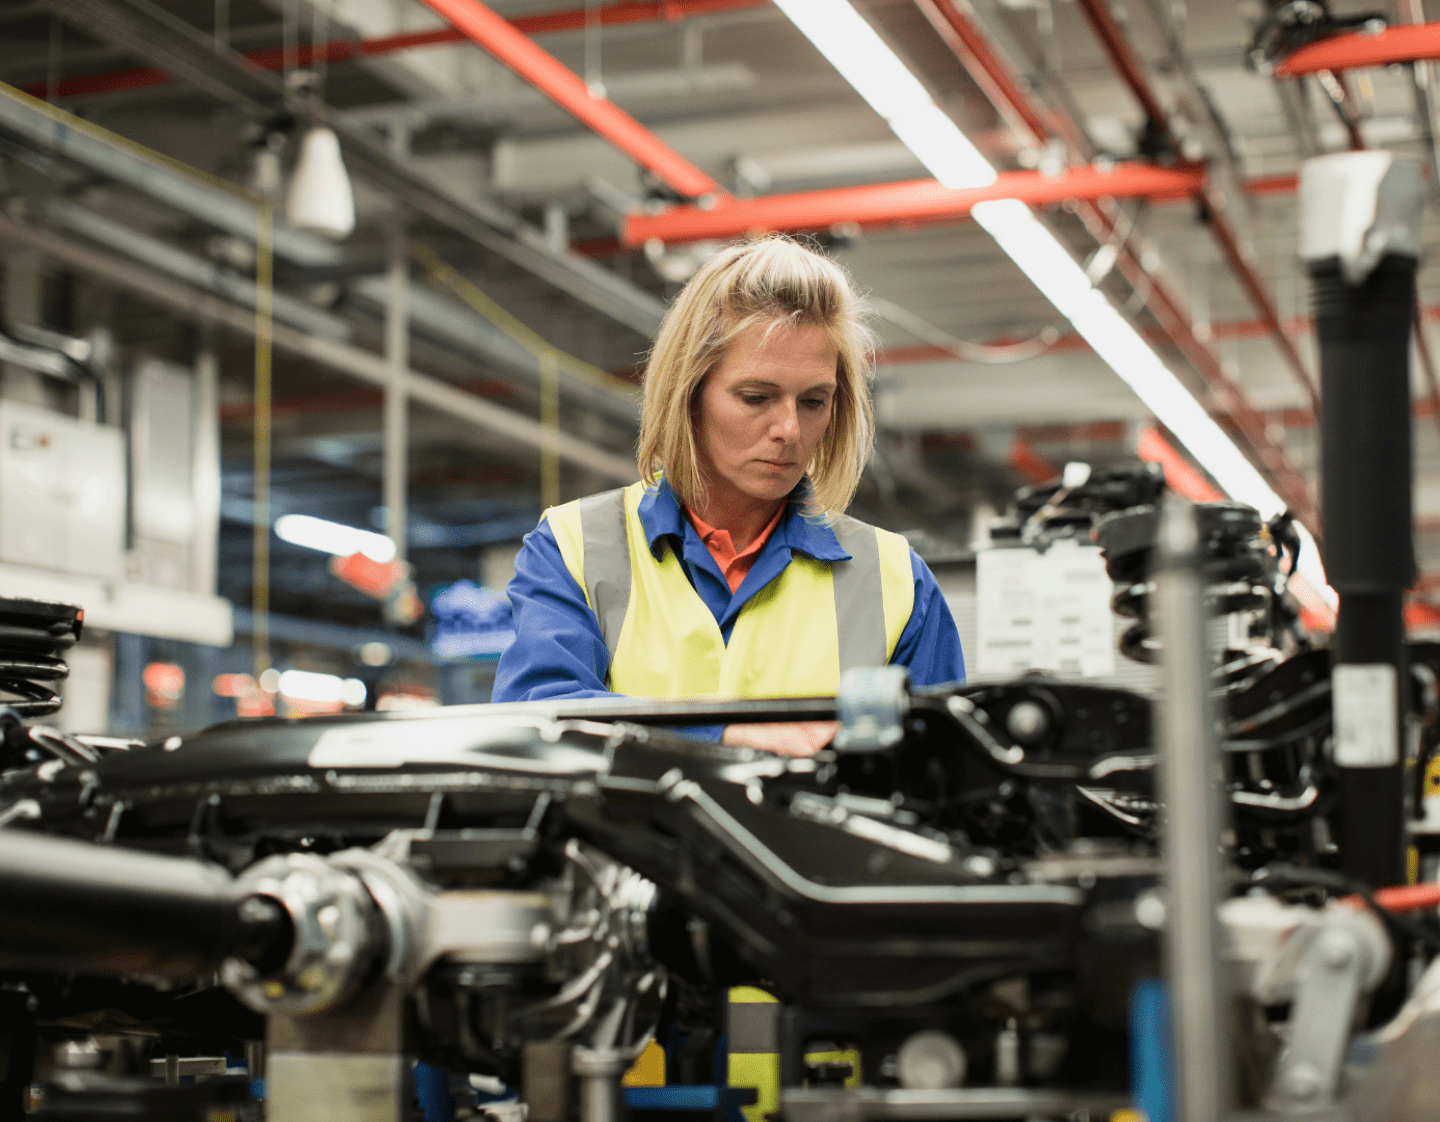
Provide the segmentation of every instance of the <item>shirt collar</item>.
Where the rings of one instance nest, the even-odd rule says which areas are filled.
[[[788,496],[786,510],[767,545],[773,542],[803,553],[818,561],[831,562],[851,559],[851,555],[841,547],[833,531],[824,522],[806,518],[801,511],[810,492],[810,481],[805,477]],[[682,542],[689,526],[678,498],[662,475],[654,488],[647,486],[639,504],[638,512],[651,553],[658,557],[660,539],[670,535]]]

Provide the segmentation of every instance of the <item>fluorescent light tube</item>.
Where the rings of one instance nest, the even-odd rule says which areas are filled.
[[[395,543],[386,536],[338,523],[305,515],[291,514],[278,518],[274,525],[276,535],[286,542],[343,557],[361,553],[377,562],[384,563],[394,560],[396,553]]]
[[[1090,345],[1233,499],[1255,506],[1267,520],[1286,506],[1260,473],[1126,319],[1109,302],[1050,231],[1018,199],[977,203],[971,214]],[[994,168],[934,101],[916,77],[847,0],[776,0],[777,5],[945,187],[957,188],[985,186],[997,180]],[[1296,524],[1303,543],[1299,571],[1331,605],[1339,602],[1326,580],[1318,549],[1307,529]]]

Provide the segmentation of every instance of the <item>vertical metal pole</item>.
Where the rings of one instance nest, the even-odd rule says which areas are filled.
[[[1221,763],[1209,690],[1211,662],[1206,647],[1207,627],[1199,536],[1193,504],[1172,496],[1166,499],[1160,523],[1156,599],[1163,642],[1160,791],[1166,810],[1163,850],[1168,905],[1166,963],[1172,998],[1177,1095],[1174,1116],[1180,1122],[1217,1122],[1230,1104],[1229,1055],[1222,1030],[1223,1008],[1218,961],[1219,934],[1217,914],[1221,884]]]
[[[270,585],[269,580],[271,436],[272,409],[273,245],[273,210],[268,200],[257,204],[256,271],[256,311],[254,353],[254,505],[252,586],[254,673],[257,681],[270,666],[268,613]]]
[[[385,353],[387,377],[384,393],[384,431],[383,504],[386,514],[385,530],[395,544],[397,562],[406,560],[408,465],[408,368],[409,363],[408,262],[403,221],[397,216],[391,235],[388,272],[389,283],[385,325]]]
[[[201,345],[194,364],[195,400],[193,419],[195,436],[192,470],[192,496],[195,511],[189,585],[192,590],[207,595],[214,595],[217,578],[219,517],[221,498],[219,417],[219,366],[210,325],[201,325]]]
[[[1339,770],[1341,866],[1346,873],[1376,887],[1403,882],[1405,875],[1403,733],[1408,697],[1408,665],[1402,599],[1414,576],[1409,352],[1424,184],[1420,163],[1384,152],[1357,152],[1306,160],[1301,173],[1302,251],[1311,276],[1324,405],[1321,419],[1324,549],[1328,579],[1340,596],[1333,662],[1335,757]]]
[[[559,418],[559,385],[557,357],[553,350],[547,348],[539,354],[540,382],[540,417],[543,428],[541,450],[541,479],[542,507],[547,508],[558,505],[560,501],[560,470],[558,450]]]

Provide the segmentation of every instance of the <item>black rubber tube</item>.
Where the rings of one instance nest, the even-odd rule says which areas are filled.
[[[1403,724],[1408,698],[1408,662],[1403,621],[1403,594],[1414,580],[1411,417],[1409,353],[1414,303],[1415,257],[1395,254],[1385,256],[1361,285],[1347,284],[1335,259],[1310,263],[1322,384],[1322,504],[1325,564],[1330,582],[1341,597],[1333,652],[1335,663],[1395,665],[1397,672],[1397,745],[1404,745]],[[1342,868],[1347,875],[1376,887],[1405,882],[1403,765],[1398,761],[1393,766],[1341,768],[1340,823]]]
[[[269,963],[282,958],[290,937],[289,922],[274,901],[238,897],[228,872],[204,862],[40,835],[11,828],[0,829],[0,969],[191,978],[211,973],[231,954]]]

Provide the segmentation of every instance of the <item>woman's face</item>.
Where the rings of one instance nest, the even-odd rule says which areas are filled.
[[[694,418],[697,452],[712,510],[782,499],[800,482],[830,421],[836,387],[837,352],[820,325],[779,326],[766,335],[767,324],[759,324],[742,333],[703,383],[697,399]]]

